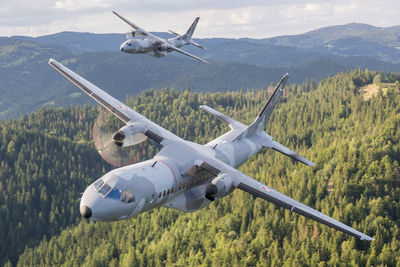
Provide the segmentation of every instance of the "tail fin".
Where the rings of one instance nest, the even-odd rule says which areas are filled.
[[[248,127],[243,133],[239,135],[236,139],[237,140],[241,139],[247,136],[253,135],[257,130],[264,131],[265,129],[266,123],[268,122],[273,110],[281,95],[282,95],[283,89],[286,85],[289,75],[290,74],[286,73],[276,87],[273,93],[270,97],[267,102],[254,121]]]
[[[194,31],[200,18],[201,17],[197,17],[192,24],[186,33],[185,32],[184,38],[191,39]]]
[[[253,127],[257,129],[265,130],[266,123],[268,122],[273,110],[281,95],[282,95],[283,89],[286,85],[289,75],[290,74],[286,73],[276,87],[274,91],[263,108],[260,112],[255,120],[248,128]]]

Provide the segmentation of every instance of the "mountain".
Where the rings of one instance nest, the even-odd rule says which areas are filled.
[[[195,91],[230,91],[264,88],[270,83],[278,81],[283,74],[287,72],[291,74],[290,82],[301,82],[307,79],[319,80],[341,71],[345,71],[353,68],[344,64],[322,59],[308,62],[300,65],[289,67],[263,67],[242,63],[226,63],[213,61],[209,64],[203,64],[188,58],[177,57],[172,54],[159,60],[146,55],[129,55],[119,52],[86,52],[79,54],[73,54],[65,47],[54,44],[40,43],[30,40],[23,41],[15,38],[0,38],[0,119],[14,118],[23,113],[28,113],[43,106],[65,106],[88,103],[89,99],[81,96],[80,90],[64,79],[47,64],[49,58],[54,58],[60,61],[70,68],[123,101],[127,95],[138,95],[141,91],[151,88],[159,89],[167,87],[171,87],[181,90],[188,88]],[[400,71],[400,66],[377,61],[370,64],[371,60],[361,61],[355,65],[371,69],[375,66],[379,69],[387,71]],[[349,59],[347,65],[351,65],[354,59]]]
[[[238,62],[267,67],[286,67],[305,63],[309,61],[322,59],[340,62],[347,57],[364,57],[395,64],[400,63],[400,26],[386,27],[386,28],[357,23],[326,27],[301,34],[288,36],[279,36],[271,38],[258,39],[244,38],[239,39],[227,38],[207,38],[195,40],[209,49],[207,53],[194,47],[184,47],[187,51],[211,60],[226,62]],[[65,46],[74,53],[78,53],[90,51],[116,51],[125,39],[124,34],[99,34],[62,32],[57,34],[47,35],[29,39],[42,43],[50,43]],[[167,33],[154,33],[164,38],[173,37]],[[25,39],[28,37],[16,37]]]
[[[399,250],[400,244],[400,177],[399,173],[400,147],[397,142],[400,138],[399,88],[392,85],[400,76],[394,73],[382,75],[375,72],[355,70],[345,74],[341,73],[317,83],[308,82],[289,86],[271,117],[266,130],[277,140],[315,162],[314,169],[301,165],[272,150],[263,150],[241,167],[241,171],[286,194],[374,237],[375,242],[364,242],[320,224],[239,190],[201,210],[193,213],[185,213],[163,207],[152,210],[130,219],[117,222],[89,222],[79,216],[79,196],[86,186],[110,169],[96,154],[91,138],[91,130],[97,114],[96,108],[90,106],[40,110],[15,120],[0,122],[0,264],[22,266],[274,266],[333,266],[357,264],[363,266],[395,266],[400,260]],[[142,114],[185,139],[203,144],[226,131],[228,127],[199,109],[199,104],[207,104],[244,123],[251,123],[268,98],[267,90],[250,92],[204,93],[164,89],[146,91],[138,97],[129,98],[127,104],[135,108]],[[373,84],[374,80],[387,89],[382,90],[366,101],[360,89]],[[143,158],[150,158],[158,149],[150,139],[143,151]]]
[[[297,35],[283,36],[258,40],[246,39],[260,44],[265,44],[283,46],[287,46],[304,50],[306,52],[316,52],[332,54],[344,56],[361,56],[370,57],[375,59],[393,63],[400,63],[400,26],[389,27],[385,28],[381,27],[376,27],[366,24],[352,23],[350,24],[327,27]]]
[[[195,39],[208,48],[208,53],[192,46],[185,46],[185,50],[208,59],[211,64],[202,64],[175,52],[164,58],[158,59],[145,55],[127,55],[118,50],[120,43],[126,38],[121,34],[100,34],[65,32],[35,38],[19,36],[10,38],[0,37],[0,119],[17,118],[21,113],[25,114],[44,106],[65,106],[87,103],[88,99],[82,96],[78,89],[63,79],[47,65],[48,58],[55,58],[120,99],[125,99],[127,95],[137,95],[145,89],[171,87],[181,90],[188,88],[195,91],[229,91],[264,88],[271,82],[276,82],[286,71],[291,74],[290,82],[298,83],[307,80],[319,80],[335,74],[357,68],[389,72],[400,72],[400,63],[395,65],[398,49],[394,48],[399,27],[381,28],[360,24],[345,25],[323,28],[306,34],[265,39],[231,39],[219,38]],[[326,49],[324,45],[331,42],[341,43],[343,49],[330,48]],[[164,33],[155,33],[166,38],[171,35]],[[362,42],[348,39],[361,38]],[[370,49],[375,52],[369,54]],[[367,43],[368,40],[375,43]]]

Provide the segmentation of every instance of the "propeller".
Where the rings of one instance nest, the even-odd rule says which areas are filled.
[[[105,109],[99,106],[99,114],[94,124],[93,129],[93,137],[95,146],[98,152],[103,159],[110,164],[116,167],[121,167],[129,165],[139,161],[142,155],[142,152],[144,148],[144,143],[140,143],[140,147],[136,146],[132,146],[126,147],[120,146],[115,142],[114,137],[118,130],[125,125],[125,124],[118,119],[110,113]]]

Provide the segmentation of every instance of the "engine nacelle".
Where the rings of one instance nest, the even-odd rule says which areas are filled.
[[[158,48],[159,51],[169,51],[170,49],[168,45],[166,44],[161,44]]]
[[[217,198],[221,198],[232,192],[234,188],[232,183],[232,179],[226,175],[223,174],[218,176],[208,185],[206,187],[205,197],[210,200],[213,201]]]
[[[147,136],[143,134],[146,130],[145,125],[142,123],[134,123],[125,126],[118,130],[113,136],[114,143],[118,146],[122,147],[126,147],[138,144],[145,141],[147,138]]]

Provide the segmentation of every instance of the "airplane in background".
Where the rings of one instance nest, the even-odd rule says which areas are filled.
[[[277,142],[264,131],[273,110],[277,103],[287,82],[288,74],[284,75],[265,105],[253,122],[247,126],[205,105],[199,107],[224,123],[228,124],[231,130],[206,144],[202,145],[182,139],[171,132],[151,121],[133,110],[55,60],[50,58],[49,64],[101,105],[126,124],[114,133],[109,143],[114,146],[123,147],[128,147],[144,142],[148,137],[163,147],[152,159],[112,170],[87,187],[82,196],[80,203],[80,212],[83,217],[97,221],[109,221],[125,219],[160,206],[176,209],[185,212],[193,212],[202,208],[217,200],[226,196],[235,190],[239,189],[323,224],[363,240],[373,241],[373,238],[346,225],[281,193],[266,185],[259,182],[236,169],[264,147],[271,148],[297,161],[309,166],[315,165],[310,161]]]
[[[200,18],[198,17],[196,18],[188,30],[183,36],[179,34],[170,30],[169,32],[177,36],[176,37],[165,39],[161,38],[150,33],[146,31],[138,26],[117,13],[118,12],[113,11],[113,13],[128,24],[133,28],[132,32],[127,35],[128,40],[121,44],[120,49],[123,52],[133,54],[147,54],[151,56],[159,58],[166,56],[170,52],[175,51],[190,57],[197,60],[208,63],[207,61],[182,50],[180,47],[190,44],[194,45],[204,50],[206,49],[199,44],[192,40],[192,36],[195,29]]]

